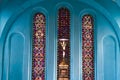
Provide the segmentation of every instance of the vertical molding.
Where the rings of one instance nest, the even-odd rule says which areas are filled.
[[[10,70],[12,70],[13,72],[16,72],[16,71],[13,71],[13,68],[14,68],[14,70],[16,70],[16,68],[21,68],[22,70],[23,71],[24,67],[23,68],[24,42],[25,42],[25,38],[23,34],[19,32],[19,33],[15,33],[15,32],[14,33],[11,33],[8,35],[7,39],[6,38],[5,49],[4,49],[4,63],[3,66],[4,68],[3,68],[3,75],[2,75],[2,78],[3,80],[10,80],[13,79],[13,76],[11,77],[11,71]],[[16,52],[15,54],[14,53],[12,54],[12,49],[14,46],[18,49],[19,48],[23,52],[21,54],[23,54],[22,56],[22,60],[19,59],[20,61],[19,62],[22,62],[22,64],[20,64],[21,65],[21,67],[20,66],[17,66],[17,65],[20,65],[15,63],[16,65],[12,65],[14,62],[11,62],[11,58],[12,60],[17,61],[16,59],[18,59],[17,57],[19,56],[16,56],[16,58],[12,56],[15,56],[15,54],[17,54],[18,53],[18,51],[16,51],[16,49],[13,51]],[[13,39],[13,41],[15,40],[15,41],[17,40],[18,41],[19,38],[21,40],[21,44],[18,43],[19,46],[16,45],[14,45],[10,43],[12,42],[12,39]],[[22,76],[22,79],[23,79],[23,72],[21,72],[21,76],[17,75],[17,78],[18,76],[21,77]],[[17,73],[20,74],[20,71],[18,70],[18,72]],[[16,75],[13,74],[12,75],[16,76]],[[16,68],[13,67],[17,66]],[[20,55],[19,53],[18,55]],[[14,79],[16,79],[15,77]],[[11,66],[13,66],[11,67]],[[15,39],[16,39],[16,40]],[[23,44],[23,45],[22,44]],[[22,45],[22,46],[21,45]],[[20,47],[21,46],[21,47]],[[18,63],[18,62],[17,62]]]
[[[116,57],[117,53],[117,48],[116,50],[117,46],[116,48],[117,44],[116,46],[116,41],[114,37],[112,36],[107,35],[107,37],[106,35],[103,39],[103,44],[102,42],[103,46],[103,55],[104,53],[103,58],[104,59],[103,64],[104,68],[103,69],[104,73],[103,71],[104,75],[104,80],[108,79],[111,80],[117,80],[117,67],[116,62],[117,64],[117,58],[116,60],[117,56]]]

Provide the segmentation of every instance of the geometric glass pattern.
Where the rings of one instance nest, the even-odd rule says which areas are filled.
[[[94,32],[93,17],[91,15],[87,14],[83,16],[82,19],[82,74],[83,80],[94,80]]]
[[[57,32],[58,30],[57,37],[58,39],[57,44],[58,42],[57,51],[57,80],[70,80],[70,11],[65,7],[63,7],[59,9],[58,12],[58,18],[57,16],[58,23]],[[68,66],[67,71],[67,73],[64,72],[65,70],[62,71],[65,73],[61,73],[65,76],[67,77],[63,79],[58,78],[62,75],[60,75],[60,70],[59,72],[60,69],[59,64],[62,62],[63,58],[63,49],[61,45],[60,44],[60,39],[67,39],[66,43],[67,41],[66,45],[65,52],[65,61]]]
[[[33,52],[32,59],[32,80],[45,80],[45,23],[46,25],[45,20],[45,16],[41,13],[36,13],[33,20],[33,33],[32,48],[32,54]]]

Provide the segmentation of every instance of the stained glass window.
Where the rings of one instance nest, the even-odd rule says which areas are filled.
[[[58,12],[58,46],[57,50],[58,48],[57,55],[57,80],[70,80],[70,11],[66,8],[60,8]]]
[[[45,29],[46,23],[45,22],[45,18],[44,14],[40,13],[36,13],[34,17],[33,23],[34,21],[33,26],[33,44],[32,42],[33,49],[32,47],[33,51],[32,49],[33,56],[32,63],[32,80],[45,80],[45,40],[46,42],[45,37]]]
[[[94,80],[94,32],[93,17],[90,15],[84,15],[82,19],[82,66],[83,80]]]

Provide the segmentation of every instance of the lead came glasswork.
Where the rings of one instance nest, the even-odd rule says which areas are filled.
[[[63,7],[59,9],[58,14],[58,44],[57,48],[58,46],[57,50],[58,48],[57,55],[57,80],[70,80],[70,12],[67,8]]]
[[[94,32],[93,19],[91,15],[84,15],[82,19],[82,68],[83,80],[94,80]]]
[[[45,22],[45,18],[44,14],[40,13],[36,13],[34,17],[34,19],[33,23],[34,21],[33,26],[33,44],[32,42],[33,47],[32,50],[33,48],[32,53],[33,51],[32,67],[32,80],[45,80],[45,27],[46,23]]]

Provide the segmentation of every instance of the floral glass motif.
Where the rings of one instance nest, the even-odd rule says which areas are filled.
[[[41,13],[36,13],[34,17],[34,19],[33,23],[34,21],[33,26],[33,41],[32,46],[33,44],[33,51],[32,49],[33,54],[32,65],[32,80],[45,80],[45,40],[46,42],[45,37],[45,27],[46,25],[45,20],[45,16]]]
[[[88,14],[87,16],[87,14],[83,16],[82,21],[82,61],[83,59],[82,64],[82,68],[83,76],[83,80],[94,80],[94,30],[93,21],[93,17],[92,16]]]
[[[63,78],[60,79],[61,76],[67,77],[65,78],[64,79],[64,80],[70,80],[70,12],[67,8],[63,7],[59,9],[58,11],[58,46],[57,50],[58,48],[57,53],[57,80],[63,80],[63,79]],[[63,59],[63,53],[62,55],[63,51],[62,53],[63,49],[62,46],[60,44],[60,40],[59,39],[67,39],[67,44],[65,50],[66,55],[65,56],[65,61],[67,64],[67,65],[66,69],[64,69],[60,70],[59,65],[62,61]],[[61,70],[62,71],[65,72],[60,75]]]

